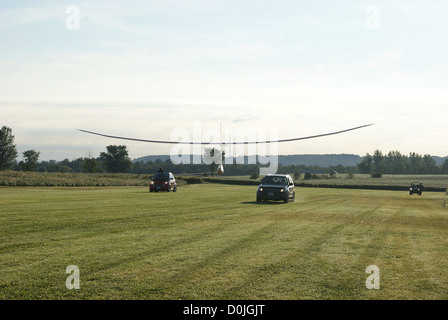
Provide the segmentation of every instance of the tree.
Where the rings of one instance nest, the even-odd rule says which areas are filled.
[[[85,158],[83,162],[83,168],[82,172],[87,173],[95,173],[100,171],[98,167],[97,162],[95,158]]]
[[[398,151],[390,151],[387,155],[384,160],[384,164],[385,170],[386,173],[399,174],[404,172],[406,163],[405,164],[405,159],[402,154]]]
[[[375,150],[373,156],[373,172],[376,173],[382,173],[384,170],[384,157],[381,151],[379,150]]]
[[[411,152],[409,155],[409,173],[419,174],[422,173],[422,169],[423,165],[422,164],[423,160],[422,156],[414,152]]]
[[[132,169],[132,162],[128,156],[128,152],[126,146],[122,145],[116,146],[118,145],[111,145],[106,147],[107,149],[107,153],[103,152],[100,153],[100,159],[102,160],[105,167],[108,172],[115,173],[126,173]]]
[[[51,160],[47,161],[41,161],[39,164],[38,171],[43,172],[75,172],[70,167],[64,164],[64,166],[61,162],[57,162],[56,160]]]
[[[12,135],[12,131],[9,127],[3,126],[0,131],[0,170],[7,170],[12,168],[16,162],[16,159],[18,155],[14,141],[14,136]]]
[[[258,171],[256,171],[251,174],[250,179],[258,179],[259,177],[259,175]]]
[[[360,173],[366,174],[370,174],[372,171],[372,166],[373,160],[372,156],[368,153],[367,153],[362,162],[357,165]]]
[[[444,174],[448,174],[448,159],[444,159],[446,160],[442,163],[441,169],[441,173]]]
[[[24,161],[21,161],[19,164],[20,169],[24,171],[35,171],[37,170],[37,166],[40,153],[34,150],[28,150],[24,152],[23,153]]]
[[[345,171],[346,171],[344,166],[340,164],[339,164],[335,167],[331,169],[334,169],[336,172],[341,173],[345,173]]]
[[[423,156],[422,161],[422,166],[421,173],[425,174],[436,173],[437,173],[438,170],[436,162],[432,157],[431,155],[427,154]]]

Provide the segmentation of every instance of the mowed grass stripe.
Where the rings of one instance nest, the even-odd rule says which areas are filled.
[[[272,263],[261,265],[260,270],[265,274],[262,274],[263,281],[254,280],[255,285],[253,296],[261,296],[267,299],[280,299],[284,298],[293,299],[342,297],[349,288],[344,288],[336,287],[337,292],[332,292],[326,295],[326,291],[331,287],[331,282],[336,280],[339,284],[346,285],[340,281],[340,275],[345,273],[351,276],[354,275],[346,265],[351,265],[350,261],[356,256],[348,249],[350,244],[345,238],[350,237],[350,227],[358,222],[358,217],[336,221],[329,218],[330,223],[323,223],[326,213],[321,211],[310,214],[304,217],[302,223],[306,226],[301,237],[296,237],[293,249],[289,251],[287,255]],[[339,255],[343,255],[343,259],[338,259]],[[285,237],[292,237],[288,233]],[[278,290],[279,286],[284,289]]]
[[[26,298],[64,299],[282,299],[437,298],[446,298],[448,284],[441,268],[447,263],[446,243],[447,211],[441,204],[445,194],[427,193],[422,197],[413,197],[401,192],[358,190],[298,188],[295,203],[256,203],[254,187],[209,184],[184,186],[176,193],[149,194],[145,187],[88,188],[1,188],[0,241],[0,297],[4,299]],[[65,266],[76,264],[81,268],[81,290],[71,291],[65,288]],[[365,288],[365,268],[371,264],[379,265],[381,272],[381,289],[373,291]]]

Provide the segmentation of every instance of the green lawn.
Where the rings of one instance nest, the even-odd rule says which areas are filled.
[[[295,203],[255,203],[255,186],[240,186],[209,184],[179,186],[178,193],[149,193],[147,187],[84,187],[74,188],[52,187],[0,187],[0,299],[315,299],[448,299],[448,205],[443,207],[446,194],[427,192],[420,196],[409,196],[407,192],[387,191],[309,188],[298,188]],[[68,290],[64,284],[68,275],[64,271],[71,264],[80,268],[80,290]],[[367,290],[365,283],[367,276],[365,270],[371,264],[380,268],[380,290]]]

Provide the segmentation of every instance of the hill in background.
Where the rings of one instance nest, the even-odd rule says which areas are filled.
[[[364,160],[361,156],[353,154],[326,154],[322,155],[318,154],[304,154],[302,155],[279,155],[278,158],[279,164],[286,165],[296,165],[317,166],[321,167],[326,168],[333,166],[341,165],[345,167],[355,166]],[[143,161],[144,162],[152,161],[154,162],[159,159],[163,161],[170,159],[170,155],[151,155],[142,157],[132,160],[135,162]],[[441,165],[448,157],[432,156],[435,161],[437,165]],[[190,155],[191,163],[193,162],[192,158]],[[248,163],[246,158],[244,163]]]
[[[278,160],[280,164],[285,165],[301,165],[312,166],[327,167],[339,165],[339,164],[345,167],[351,166],[355,166],[364,159],[358,155],[350,154],[328,154],[324,155],[310,154],[308,155],[279,155]],[[170,159],[170,155],[152,155],[148,156],[142,157],[132,160],[135,162],[143,161],[144,162],[152,161],[154,162],[159,159],[163,161]],[[247,157],[244,162],[247,163]]]
[[[436,165],[442,165],[443,162],[447,159],[448,159],[448,156],[442,157],[436,156],[432,156],[432,158],[436,161]]]

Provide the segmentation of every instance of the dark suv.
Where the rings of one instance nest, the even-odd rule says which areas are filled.
[[[177,184],[173,174],[170,172],[167,173],[163,172],[157,172],[151,179],[150,186],[149,188],[150,192],[166,191],[169,192],[171,191],[176,192],[177,190]]]
[[[409,194],[412,195],[414,194],[412,193],[416,193],[421,196],[423,191],[423,184],[420,182],[417,183],[411,182],[411,185],[409,190]]]
[[[262,179],[260,184],[257,190],[256,199],[258,203],[264,200],[281,200],[286,203],[294,201],[295,197],[295,190],[294,183],[292,179],[289,175],[281,175],[276,174],[272,175],[267,175]]]

